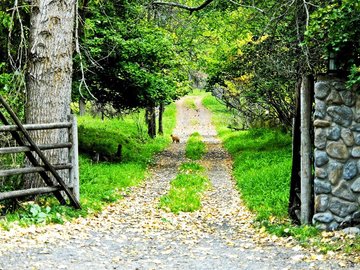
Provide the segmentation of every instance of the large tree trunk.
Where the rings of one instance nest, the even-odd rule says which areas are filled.
[[[57,0],[53,1],[41,0],[33,0],[31,7],[31,17],[29,51],[29,62],[27,74],[27,90],[26,123],[48,123],[53,122],[66,121],[70,111],[72,76],[72,62],[75,10],[75,4],[76,0]],[[66,130],[56,130],[54,131],[41,131],[33,132],[32,135],[35,141],[42,144],[67,141],[67,137]],[[67,162],[68,155],[67,151],[61,150],[54,150],[46,153],[52,163],[62,163]],[[27,177],[25,185],[31,187],[42,185],[42,181],[38,178],[31,177]]]

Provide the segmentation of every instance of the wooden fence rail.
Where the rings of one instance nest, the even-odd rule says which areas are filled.
[[[71,128],[72,124],[71,122],[58,122],[60,123],[56,123],[36,124],[27,124],[21,125],[27,130],[41,130],[52,129],[67,128]],[[13,131],[21,131],[21,129],[16,125],[8,125],[4,126],[1,126],[0,128],[0,132]]]
[[[57,174],[56,171],[61,170],[69,170],[69,180],[67,186],[63,187],[64,183],[60,183],[60,185],[51,185],[47,187],[34,188],[23,190],[19,190],[3,192],[0,193],[0,201],[6,199],[22,197],[32,195],[36,195],[50,193],[58,194],[62,190],[70,190],[76,201],[77,202],[73,203],[76,208],[81,208],[78,203],[80,195],[79,192],[79,175],[78,152],[77,122],[75,116],[70,116],[68,122],[59,123],[37,124],[21,125],[23,126],[5,124],[4,126],[0,126],[0,132],[10,132],[13,136],[18,132],[26,132],[30,130],[68,129],[68,142],[43,145],[35,145],[31,143],[14,147],[6,147],[0,148],[0,154],[5,154],[24,153],[28,155],[35,151],[40,156],[38,152],[43,150],[62,149],[67,148],[69,151],[69,162],[65,164],[47,164],[41,165],[38,163],[31,167],[4,169],[0,170],[0,177],[6,177],[14,175],[21,175],[31,173],[40,173],[49,172]],[[1,120],[4,122],[4,115]]]
[[[10,147],[0,148],[0,154],[11,154],[25,152],[34,151],[34,149],[30,146],[20,146],[18,147]],[[70,149],[73,145],[72,143],[61,143],[57,144],[39,145],[38,146],[40,150],[44,150],[57,149],[66,148]]]

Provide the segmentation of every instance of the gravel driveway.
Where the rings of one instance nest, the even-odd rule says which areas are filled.
[[[15,228],[8,232],[0,231],[0,269],[120,269],[230,269],[344,269],[340,267],[344,262],[327,259],[320,254],[312,254],[298,245],[291,239],[280,239],[252,228],[253,215],[244,207],[231,176],[231,159],[216,137],[216,132],[211,123],[211,114],[202,106],[200,97],[185,97],[177,102],[178,113],[175,133],[180,137],[181,143],[172,145],[157,157],[156,165],[150,169],[151,175],[142,185],[131,189],[130,193],[122,200],[109,206],[98,216],[78,219],[70,223],[40,227]],[[184,156],[184,149],[187,136],[196,131],[200,132],[207,144],[208,152],[201,162],[207,169],[213,187],[205,194],[202,203],[202,209],[193,213],[172,214],[158,208],[159,197],[169,191],[169,181],[175,177],[179,165],[186,160]],[[197,109],[187,108],[184,98],[194,98]],[[360,269],[357,266],[347,265],[345,269]]]

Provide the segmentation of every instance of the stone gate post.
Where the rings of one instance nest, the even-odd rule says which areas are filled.
[[[341,226],[360,221],[360,96],[345,87],[345,82],[340,79],[329,76],[318,77],[315,86],[315,110],[313,115],[314,123],[314,144],[315,148],[314,152],[315,170],[314,188],[315,200],[315,214],[313,217],[313,222],[318,228],[328,230],[333,230]]]

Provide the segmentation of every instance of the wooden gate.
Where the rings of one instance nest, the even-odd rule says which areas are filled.
[[[72,206],[78,209],[80,208],[79,197],[79,181],[78,162],[77,129],[76,118],[73,116],[69,117],[69,122],[61,123],[37,124],[23,125],[0,94],[0,103],[5,109],[14,124],[12,126],[4,114],[0,110],[0,120],[4,125],[0,127],[0,132],[10,132],[12,136],[19,146],[15,147],[0,148],[0,154],[24,153],[33,166],[23,168],[0,170],[0,177],[4,177],[14,175],[33,173],[39,173],[46,184],[46,187],[34,188],[23,190],[8,191],[0,193],[0,200],[8,199],[40,194],[53,193],[61,204],[66,204],[66,200],[64,194],[68,197]],[[62,129],[67,128],[69,132],[69,137],[68,142],[46,145],[37,145],[30,136],[28,130]],[[69,148],[69,162],[66,164],[51,164],[41,151],[52,149],[60,149],[62,148]],[[69,186],[66,185],[65,182],[58,173],[57,170],[69,170]],[[54,179],[53,181],[50,176]]]

